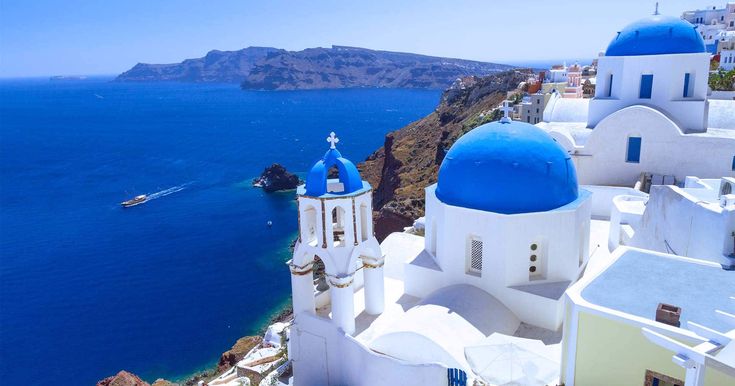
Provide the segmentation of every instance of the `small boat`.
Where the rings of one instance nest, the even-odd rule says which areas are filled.
[[[121,205],[124,207],[131,207],[145,202],[149,199],[147,195],[139,195],[133,198],[133,199],[122,202]]]

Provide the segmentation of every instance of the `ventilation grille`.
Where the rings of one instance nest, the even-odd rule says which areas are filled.
[[[471,271],[478,272],[482,272],[482,256],[483,244],[481,240],[476,239],[472,239],[471,242],[470,268]]]

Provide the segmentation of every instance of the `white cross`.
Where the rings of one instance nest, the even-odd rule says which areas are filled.
[[[336,149],[336,145],[339,141],[334,132],[331,132],[329,137],[326,139],[328,143],[329,141],[330,143],[330,149]]]
[[[506,100],[503,103],[503,108],[500,109],[504,112],[504,115],[499,122],[508,123],[512,120],[509,116],[509,112],[513,110],[513,108],[509,106],[509,102],[510,101]]]

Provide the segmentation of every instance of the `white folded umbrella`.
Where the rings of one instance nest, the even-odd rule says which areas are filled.
[[[549,384],[554,385],[558,379],[560,367],[559,363],[548,358],[538,350],[543,348],[543,344],[538,344],[525,339],[521,339],[505,336],[490,336],[482,345],[465,347],[465,356],[473,372],[486,382],[495,385],[506,385],[541,386]]]

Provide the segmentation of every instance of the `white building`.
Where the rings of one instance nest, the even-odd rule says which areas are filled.
[[[719,43],[720,63],[720,67],[726,70],[731,70],[735,68],[735,30],[733,31],[725,31],[721,32],[719,36],[720,40]]]
[[[633,186],[643,174],[671,176],[680,184],[689,174],[709,178],[733,175],[735,148],[735,101],[707,100],[709,54],[705,52],[703,41],[688,22],[678,19],[656,15],[633,23],[618,33],[598,61],[597,87],[594,98],[578,100],[555,98],[550,100],[544,113],[544,121],[538,125],[550,132],[567,150],[573,157],[582,184]],[[708,149],[704,155],[701,149]]]
[[[361,178],[354,164],[340,155],[332,132],[329,151],[312,167],[305,185],[298,188],[299,236],[290,265],[295,319],[290,329],[289,356],[293,364],[293,385],[503,385],[659,385],[714,386],[735,384],[735,333],[712,317],[732,312],[735,242],[735,178],[735,102],[706,100],[707,55],[701,38],[686,21],[656,16],[632,24],[621,31],[599,60],[598,85],[594,100],[552,96],[539,125],[510,121],[506,103],[504,119],[475,128],[456,141],[441,164],[437,183],[427,187],[423,235],[395,232],[379,245],[372,232],[371,186]],[[317,257],[324,263],[329,289],[316,287],[312,271]],[[337,165],[339,179],[327,179],[327,171]]]
[[[312,169],[305,185],[298,189],[300,236],[291,266],[295,322],[291,329],[291,352],[295,385],[349,384],[353,385],[398,384],[447,385],[447,369],[457,369],[472,378],[482,377],[481,364],[487,350],[518,345],[530,347],[547,369],[539,376],[553,383],[558,377],[559,330],[563,317],[563,292],[579,277],[589,257],[591,205],[590,193],[578,187],[572,159],[546,132],[530,124],[512,121],[507,117],[475,129],[456,142],[443,161],[437,184],[427,188],[426,238],[408,235],[402,239],[392,236],[379,247],[371,232],[370,186],[360,179],[355,167],[333,148]],[[315,290],[311,271],[315,255],[323,259],[329,281],[329,301],[318,300]],[[340,180],[326,180],[326,170],[334,163],[340,166]]]

